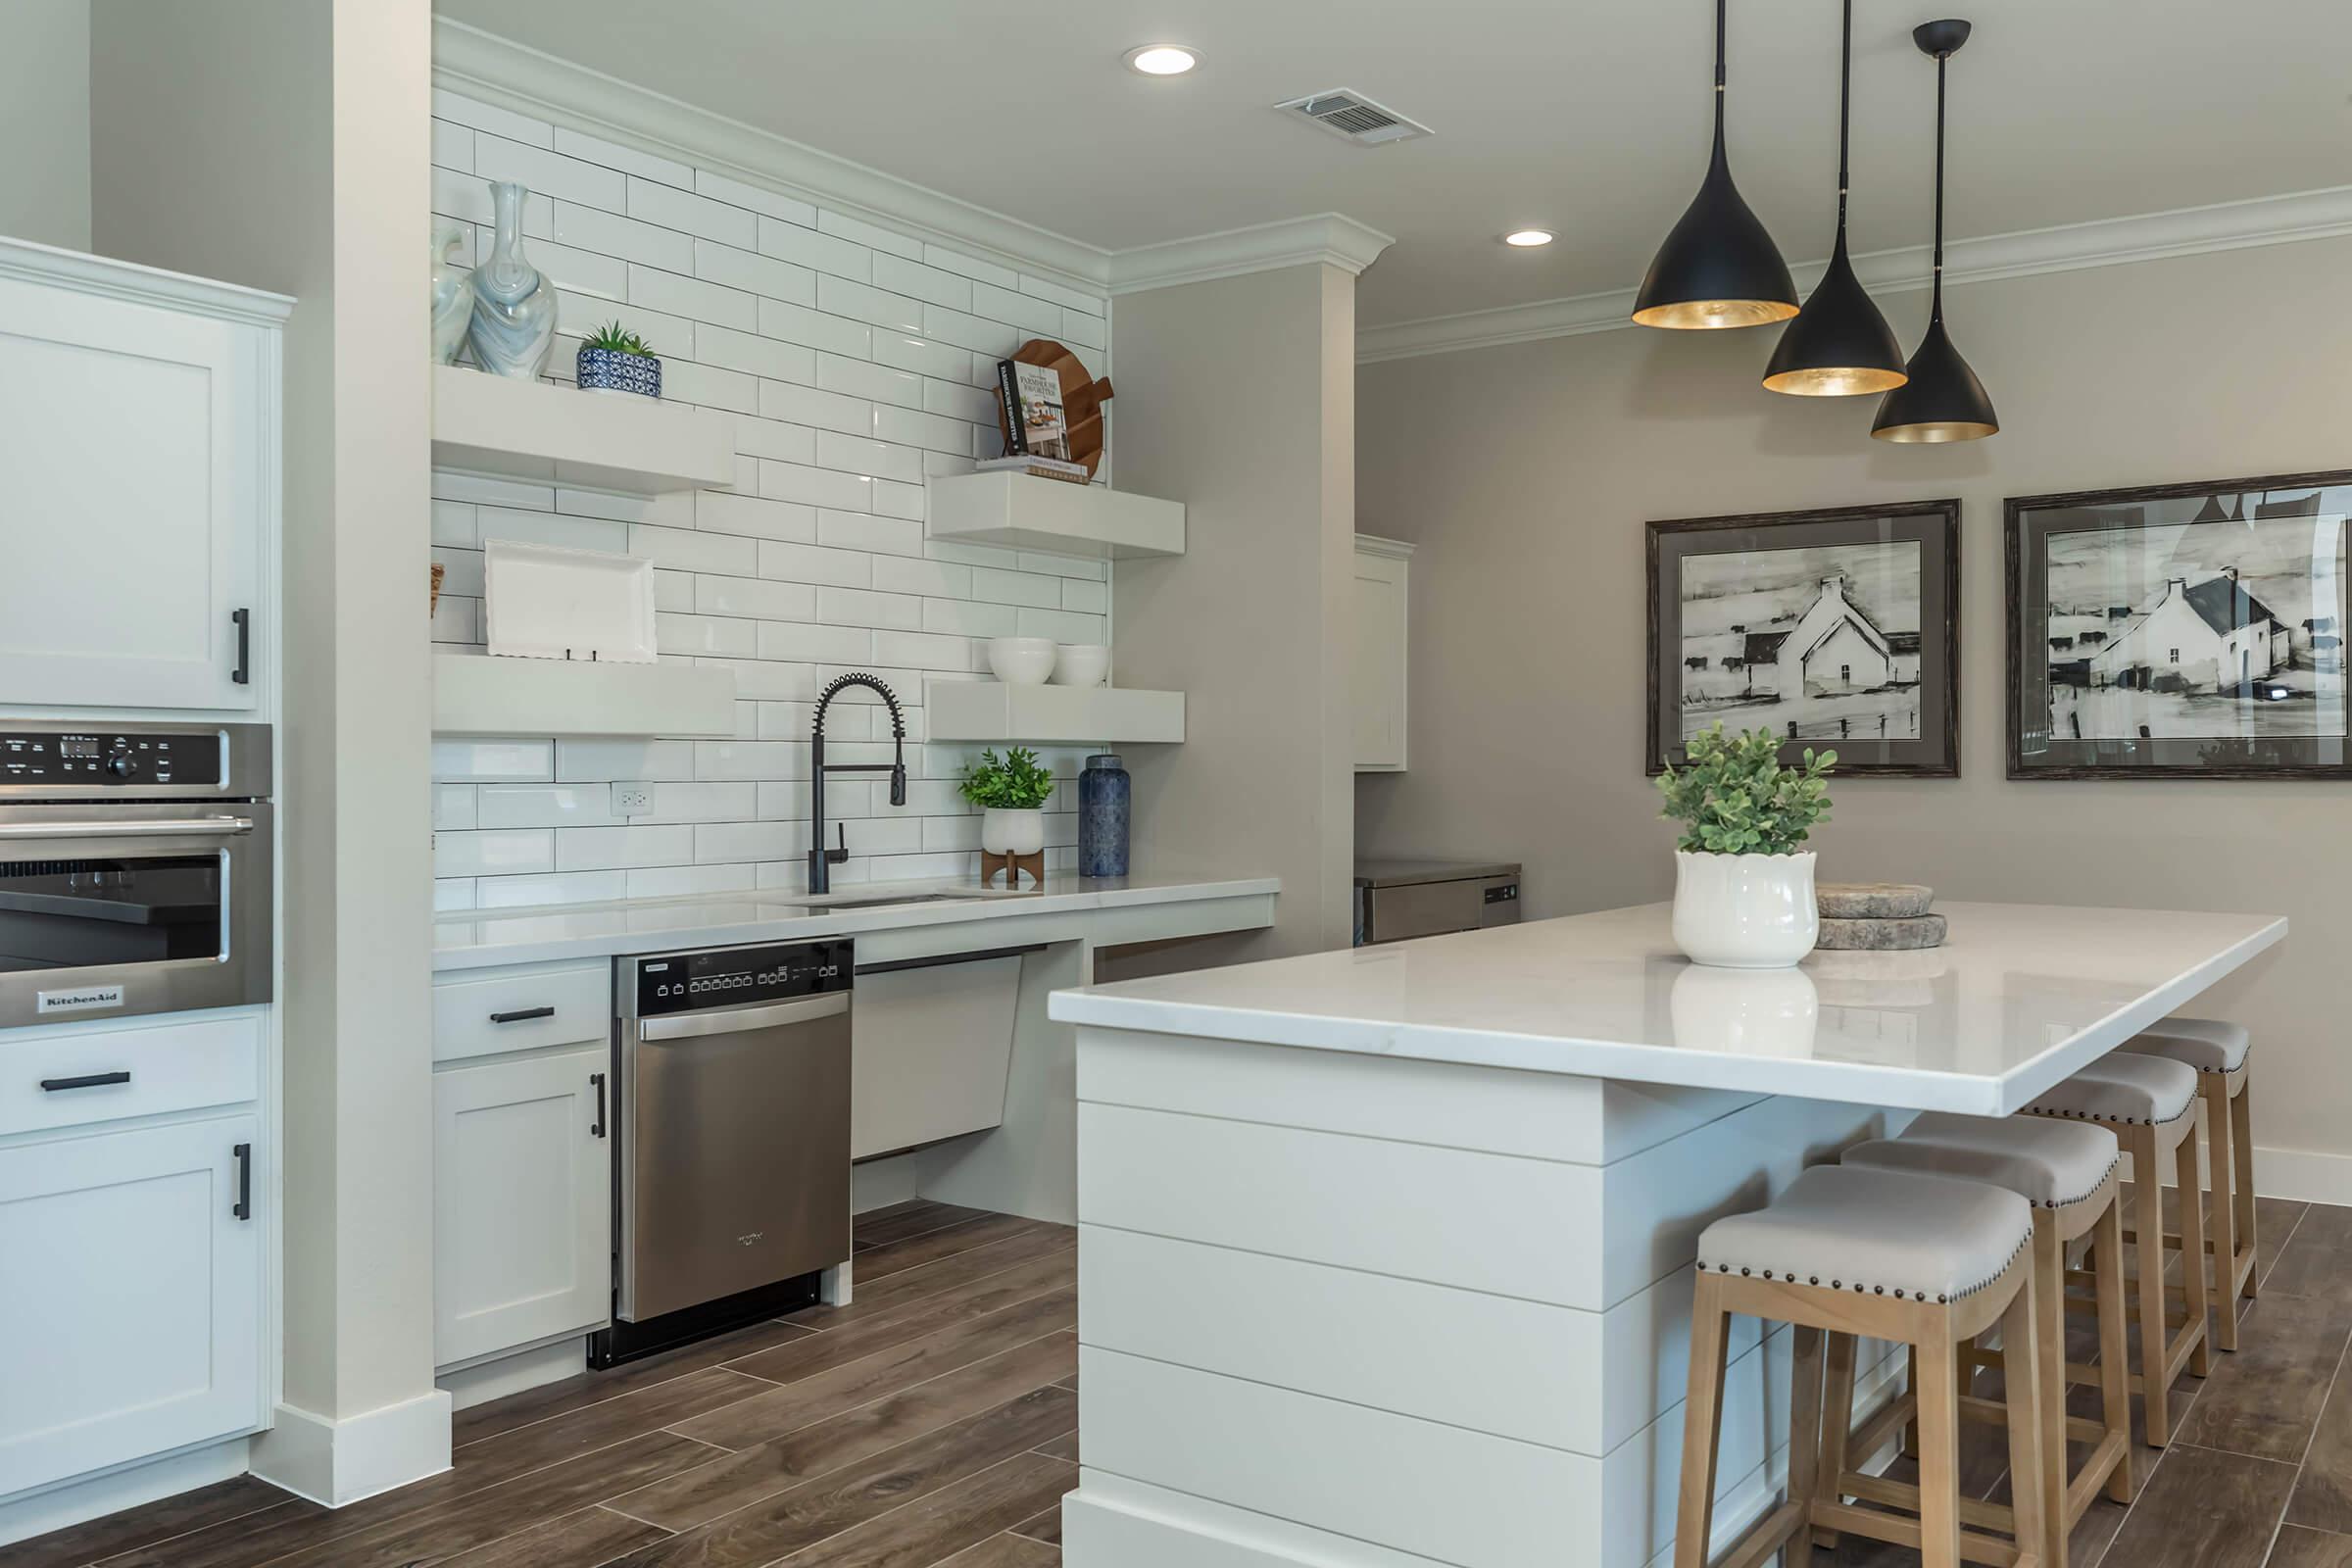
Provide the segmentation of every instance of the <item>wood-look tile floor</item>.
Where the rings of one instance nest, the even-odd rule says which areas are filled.
[[[1059,1497],[1077,1483],[1076,1237],[1071,1229],[919,1200],[858,1216],[854,1303],[813,1308],[606,1373],[592,1373],[459,1412],[451,1471],[393,1493],[330,1511],[246,1476],[0,1549],[0,1568],[400,1568],[436,1563],[461,1568],[749,1568],[782,1561],[798,1568],[1052,1568],[1059,1562]]]
[[[445,1563],[465,1568],[1056,1568],[1060,1497],[1077,1477],[1075,1237],[1068,1229],[917,1200],[858,1217],[857,1298],[848,1308],[819,1307],[609,1373],[585,1375],[459,1413],[452,1471],[334,1512],[244,1477],[0,1550],[0,1568],[395,1568]],[[2352,1568],[2352,1382],[2342,1366],[2352,1335],[2352,1209],[2263,1200],[2260,1215],[2261,1298],[2241,1307],[2243,1348],[2175,1388],[2177,1438],[2165,1451],[2135,1446],[2132,1503],[2096,1502],[2073,1537],[2073,1568]],[[2006,1497],[2005,1448],[1996,1431],[1964,1431],[1965,1477],[1976,1495]],[[1916,1564],[1916,1553],[1849,1538],[1814,1562],[1855,1568]]]

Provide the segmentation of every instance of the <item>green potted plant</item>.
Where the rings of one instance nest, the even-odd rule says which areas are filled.
[[[1829,813],[1827,779],[1837,761],[1836,752],[1805,750],[1797,766],[1780,761],[1781,738],[1764,728],[1730,738],[1720,722],[1687,741],[1684,765],[1669,765],[1657,783],[1666,803],[1661,816],[1682,822],[1672,927],[1678,947],[1696,963],[1735,968],[1791,967],[1812,950],[1818,935],[1813,851],[1803,849],[1812,827]]]
[[[576,382],[581,390],[614,391],[657,398],[661,397],[662,364],[644,339],[615,320],[599,328],[581,342],[576,361]]]
[[[1044,846],[1043,807],[1055,788],[1050,771],[1028,748],[1013,747],[1000,760],[993,749],[985,750],[978,760],[970,765],[958,788],[966,801],[983,808],[980,844],[985,852],[1003,855],[1026,855],[1041,852]]]

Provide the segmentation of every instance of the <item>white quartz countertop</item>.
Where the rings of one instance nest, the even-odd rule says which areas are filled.
[[[1280,878],[1166,874],[1096,879],[1050,871],[1041,889],[982,891],[975,883],[937,881],[839,884],[830,895],[796,895],[782,890],[703,898],[624,901],[594,905],[451,913],[434,922],[434,968],[443,971],[661,951],[676,948],[800,940],[1092,910],[1277,894]]]
[[[1902,954],[1815,953],[1794,970],[1717,970],[1690,964],[1671,942],[1669,906],[1657,905],[1054,993],[1050,1016],[1076,1024],[1921,1109],[2006,1115],[2166,1014],[2186,1010],[2202,991],[2285,936],[2286,920],[2263,915],[1973,903],[1938,905],[1950,927],[1941,949]]]

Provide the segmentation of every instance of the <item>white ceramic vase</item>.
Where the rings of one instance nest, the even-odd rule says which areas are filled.
[[[495,243],[491,255],[474,269],[470,281],[473,298],[468,336],[476,362],[485,371],[512,378],[535,380],[544,372],[554,343],[558,304],[556,288],[524,258],[520,222],[529,192],[518,182],[494,182],[491,186],[495,215]]]
[[[1820,929],[1814,883],[1816,857],[1810,852],[1782,856],[1751,854],[1734,856],[1678,850],[1672,930],[1677,946],[1695,963],[1728,968],[1783,968],[1794,965],[1813,949]]]
[[[473,308],[469,270],[450,261],[450,252],[466,237],[462,230],[445,227],[436,232],[432,244],[430,276],[432,322],[432,351],[435,365],[452,364],[467,335]]]
[[[1029,855],[1040,852],[1044,847],[1043,808],[984,808],[980,839],[982,850],[994,854]]]

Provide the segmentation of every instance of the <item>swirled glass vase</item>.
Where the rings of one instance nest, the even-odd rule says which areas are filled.
[[[486,371],[513,378],[537,379],[543,372],[553,346],[557,320],[556,288],[522,255],[521,218],[528,191],[522,184],[509,181],[492,183],[496,239],[491,255],[474,269],[471,279],[473,302],[468,336],[476,363]]]
[[[473,302],[468,270],[450,261],[449,254],[464,238],[463,231],[445,226],[435,231],[432,242],[430,278],[432,320],[432,349],[434,364],[451,364],[469,332]]]

